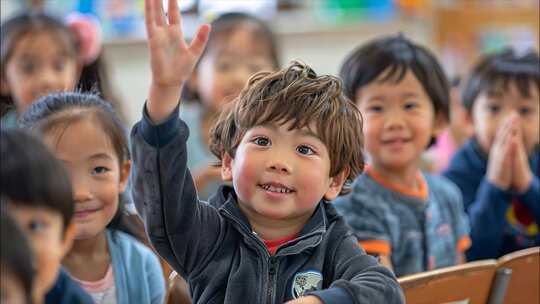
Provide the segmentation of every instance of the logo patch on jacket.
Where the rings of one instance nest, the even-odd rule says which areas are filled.
[[[309,270],[307,271],[299,272],[295,274],[291,288],[292,298],[296,299],[297,298],[304,296],[306,292],[322,289],[322,282],[323,280],[322,275],[319,271],[313,270]]]

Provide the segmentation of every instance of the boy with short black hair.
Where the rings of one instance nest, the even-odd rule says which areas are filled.
[[[2,208],[7,208],[26,234],[34,253],[37,271],[33,294],[33,303],[94,303],[89,295],[84,292],[79,285],[72,281],[67,273],[61,269],[61,260],[70,248],[75,235],[75,227],[72,221],[74,206],[70,180],[63,166],[39,140],[21,130],[11,129],[0,131],[0,158],[2,162],[0,169],[0,194],[2,198]]]
[[[538,230],[540,225],[539,139],[539,116],[540,60],[537,52],[519,53],[506,49],[483,57],[474,68],[463,93],[463,102],[474,129],[474,136],[456,153],[444,175],[456,183],[463,193],[464,203],[471,225],[472,247],[467,252],[467,259],[472,260],[496,258],[513,251],[540,245],[540,234]]]
[[[178,104],[182,85],[191,72],[205,44],[209,28],[203,25],[189,47],[184,44],[179,26],[180,16],[176,1],[170,0],[167,23],[161,9],[161,1],[146,2],[145,15],[151,53],[152,83],[143,118],[132,130],[134,200],[146,223],[147,231],[156,250],[189,282],[194,302],[209,303],[347,303],[401,303],[405,300],[393,274],[357,246],[354,238],[328,201],[339,195],[346,180],[350,180],[362,171],[363,163],[361,153],[362,142],[360,113],[342,93],[340,80],[330,76],[318,76],[305,64],[295,63],[276,73],[263,72],[253,76],[238,98],[222,114],[212,130],[211,148],[222,163],[221,172],[224,179],[232,182],[232,186],[223,186],[211,200],[213,206],[199,201],[186,161],[186,140],[190,129],[178,117]]]
[[[368,163],[367,171],[355,180],[351,194],[336,200],[335,207],[342,213],[357,237],[361,246],[369,253],[380,257],[383,264],[393,269],[397,277],[420,272],[450,266],[463,262],[464,252],[470,244],[468,223],[463,208],[459,189],[444,177],[431,175],[421,171],[421,156],[446,124],[448,118],[449,86],[445,75],[435,56],[429,50],[400,35],[379,37],[360,46],[348,55],[339,74],[344,80],[346,94],[356,103],[364,118],[363,132]]]

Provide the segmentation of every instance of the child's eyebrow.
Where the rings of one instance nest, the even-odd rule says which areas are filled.
[[[370,96],[367,101],[369,102],[374,101],[381,101],[381,102],[385,100],[385,97],[381,95],[373,95],[375,96]]]
[[[492,97],[500,97],[504,95],[503,91],[496,89],[489,89],[486,91],[486,95]]]
[[[110,155],[106,153],[102,152],[103,153],[97,153],[90,156],[89,159],[97,159],[110,160],[114,160],[114,158]]]
[[[33,60],[37,57],[36,54],[32,53],[25,53],[21,54],[19,58],[20,58],[20,61],[28,61]]]
[[[296,133],[300,136],[307,137],[312,137],[320,141],[322,141],[319,135],[315,132],[310,129],[311,128],[303,127],[305,128],[291,130],[291,131]],[[268,124],[266,125],[262,125],[260,126],[269,129],[273,132],[277,132],[278,131],[278,127],[276,125],[272,124]]]
[[[320,141],[322,141],[321,140],[320,136],[311,130],[307,128],[302,128],[304,129],[297,129],[297,131],[300,136],[307,137],[311,137],[315,138]]]
[[[417,97],[420,95],[414,92],[406,92],[407,93],[403,93],[401,96],[402,98],[406,98]]]

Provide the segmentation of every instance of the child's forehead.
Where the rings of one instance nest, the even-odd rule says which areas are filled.
[[[294,135],[314,137],[320,139],[315,122],[312,122],[307,125],[295,125],[298,123],[294,121],[282,121],[280,122],[268,122],[256,125],[248,129],[247,132],[252,131],[262,130],[266,130],[277,133],[291,134]]]
[[[74,58],[74,46],[70,45],[70,42],[64,34],[58,30],[54,30],[40,30],[27,32],[21,35],[15,43],[14,52],[28,56],[38,56],[42,54],[44,49],[46,49],[59,55],[66,56],[73,54]]]

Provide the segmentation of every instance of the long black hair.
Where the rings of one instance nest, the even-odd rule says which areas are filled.
[[[98,96],[90,93],[67,92],[51,94],[43,97],[29,107],[27,111],[19,118],[19,126],[30,129],[45,134],[59,127],[67,128],[72,124],[85,119],[92,119],[99,124],[98,128],[104,130],[118,158],[120,166],[126,161],[130,159],[128,143],[124,126],[110,103],[105,101]],[[143,241],[144,237],[141,233],[138,218],[133,216],[128,213],[125,206],[127,199],[125,195],[121,194],[117,211],[107,228],[123,231]]]
[[[0,62],[2,77],[5,78],[5,69],[9,60],[12,55],[16,45],[20,38],[30,33],[37,31],[46,31],[59,37],[69,56],[76,60],[78,51],[78,47],[74,36],[68,27],[64,24],[62,20],[41,11],[27,10],[12,17],[1,23],[0,30]],[[15,106],[12,96],[2,94],[0,97],[0,118]]]

